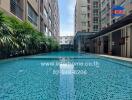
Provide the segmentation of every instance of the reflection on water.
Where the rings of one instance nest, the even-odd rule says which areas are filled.
[[[60,93],[59,99],[62,100],[75,100],[74,93],[75,92],[74,89],[74,74],[69,72],[72,72],[74,69],[74,65],[70,64],[65,62],[65,64],[63,61],[63,64],[60,64],[60,73],[61,71],[60,76],[60,84],[59,95]],[[64,62],[64,59],[63,60]]]

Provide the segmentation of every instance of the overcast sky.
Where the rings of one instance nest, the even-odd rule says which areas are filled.
[[[60,35],[63,36],[69,36],[74,35],[74,14],[75,4],[75,0],[59,0],[59,4],[60,16]]]

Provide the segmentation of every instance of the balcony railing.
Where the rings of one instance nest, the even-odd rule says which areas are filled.
[[[22,0],[10,0],[10,9],[12,13],[21,19],[23,19],[23,10],[22,3],[20,1]]]

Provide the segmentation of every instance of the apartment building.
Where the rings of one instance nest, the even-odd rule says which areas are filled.
[[[74,25],[75,29],[75,34],[78,32],[96,32],[100,31],[100,15],[101,17],[100,12],[100,0],[76,0],[75,13],[75,27]]]
[[[69,44],[73,45],[73,38],[75,37],[71,36],[60,36],[60,44]]]
[[[126,16],[132,13],[132,0],[113,0],[113,3],[116,5],[120,5],[118,6],[124,7],[124,16],[120,16],[112,17],[112,24],[120,20]]]
[[[43,33],[47,36],[52,36],[56,38],[57,40],[59,37],[59,15],[58,0],[0,0],[0,10],[4,11],[7,14],[12,16],[16,16],[18,19],[23,20],[27,20],[39,31]]]
[[[118,21],[125,17],[131,13],[132,13],[132,0],[101,0],[101,28],[102,30],[108,27]],[[120,6],[124,8],[124,16],[112,16],[112,7],[115,6],[116,5]]]
[[[65,50],[73,50],[73,41],[74,37],[72,36],[60,36],[60,46],[62,47],[59,49],[64,51]]]
[[[94,51],[96,53],[107,54],[111,54],[111,55],[127,57],[132,57],[132,50],[131,52],[132,44],[132,20],[131,22],[132,14],[132,0],[101,0],[101,30],[103,30],[99,32],[97,36],[96,34],[95,37],[93,39]],[[122,16],[112,16],[112,10],[113,6],[117,6],[117,5],[124,8]]]
[[[74,41],[75,49],[78,50],[80,52],[90,52],[94,53],[107,54],[117,56],[128,57],[132,57],[132,0],[100,0],[100,12],[101,16],[96,18],[98,18],[98,20],[101,20],[101,25],[100,23],[101,30],[98,32],[90,35],[90,32],[86,33],[87,32],[86,30],[84,34],[82,31],[81,22],[82,22],[81,18],[83,19],[85,18],[81,17],[81,13],[80,13],[83,6],[81,4],[85,1],[84,5],[87,5],[86,0],[77,0],[77,3],[75,11],[75,33],[77,33],[74,39],[75,43]],[[113,16],[112,13],[113,7],[116,7],[117,5],[121,8],[124,8],[122,16]],[[91,16],[91,18],[86,20],[91,20],[89,21],[93,23],[91,24],[93,27],[94,23],[92,22],[92,18],[93,20],[95,16]],[[92,11],[97,8],[91,8],[94,6],[90,6]],[[94,32],[91,27],[91,30],[89,30]],[[85,7],[85,11],[89,11],[86,9]],[[93,1],[95,0],[90,0]],[[92,15],[94,14],[89,14]],[[88,28],[87,25],[86,27]]]
[[[101,0],[101,10],[100,8],[101,12],[101,28],[102,30],[111,25],[112,20],[111,13],[112,2],[113,4],[112,0]]]

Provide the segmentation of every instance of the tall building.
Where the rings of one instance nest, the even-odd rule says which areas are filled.
[[[132,0],[113,0],[113,2],[116,6],[117,5],[124,7],[124,16],[118,17],[112,17],[112,24],[120,20],[128,15],[132,13]]]
[[[111,14],[112,0],[101,0],[101,28],[102,30],[111,25],[112,19]]]
[[[12,16],[16,16],[18,19],[23,20],[27,20],[31,23],[32,23],[33,26],[41,32],[48,36],[52,36],[56,38],[57,40],[59,37],[59,15],[58,0],[0,0],[0,10],[4,11],[7,14]]]
[[[60,50],[73,50],[73,41],[74,37],[72,36],[60,36],[60,40],[59,38],[60,44],[60,48],[61,46]]]
[[[65,44],[69,44],[73,45],[73,38],[75,37],[71,36],[60,36],[60,43],[61,45]]]
[[[118,56],[127,57],[132,57],[132,0],[88,0],[77,0],[75,12],[75,33],[77,33],[75,36],[74,41],[75,49],[80,52],[88,52],[106,54]],[[118,13],[121,13],[121,16],[113,16],[113,8],[116,8]],[[97,29],[97,26],[101,28],[102,29],[98,32],[94,29]],[[94,5],[98,5],[99,7],[96,12],[96,9],[97,7]],[[102,23],[100,24],[98,23],[95,24],[95,21],[100,22]],[[95,16],[96,14],[93,13],[98,12],[96,19]],[[87,22],[89,22],[90,20],[90,27],[89,27]],[[95,26],[97,24],[96,28]],[[123,11],[123,15],[122,13]]]
[[[102,30],[108,27],[118,21],[125,17],[131,13],[132,13],[132,0],[101,0],[101,28]],[[117,5],[123,7],[124,7],[124,16],[112,16],[112,7],[114,6]]]
[[[132,0],[101,0],[101,27],[102,31],[101,31],[96,35],[94,36],[92,44],[92,45],[94,49],[92,50],[96,53],[108,54],[118,56],[128,57],[132,57]],[[119,9],[122,14],[122,9],[121,11],[120,9],[125,8],[123,10],[123,14],[120,16],[112,16],[112,13],[113,7],[121,8]]]
[[[76,0],[75,13],[75,27],[74,25],[75,29],[75,33],[80,32],[96,32],[100,31],[100,15],[101,17],[100,12],[100,0]]]

